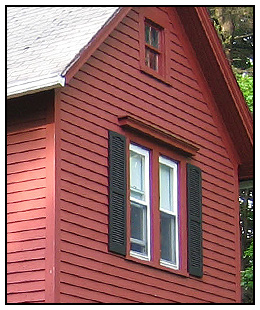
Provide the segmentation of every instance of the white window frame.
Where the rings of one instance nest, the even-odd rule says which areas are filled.
[[[163,266],[174,269],[179,269],[179,228],[178,221],[179,223],[178,212],[178,166],[177,162],[174,161],[166,158],[160,155],[159,160],[159,164],[161,164],[165,165],[173,169],[173,184],[172,195],[173,195],[172,199],[173,207],[172,205],[173,211],[166,210],[162,208],[159,202],[159,211],[169,215],[175,216],[176,220],[175,238],[176,242],[176,265],[171,262],[164,259],[160,259],[160,264]],[[159,174],[160,172],[160,165],[159,166]],[[160,192],[160,187],[159,188],[159,194]],[[160,186],[160,182],[159,181],[159,186]]]
[[[131,250],[130,251],[130,255],[137,258],[144,260],[150,261],[151,257],[151,251],[150,240],[151,242],[150,229],[151,226],[150,221],[151,217],[150,216],[151,213],[150,208],[150,152],[146,149],[136,145],[130,143],[129,150],[141,155],[143,155],[145,159],[144,170],[144,186],[145,198],[144,200],[140,200],[131,196],[131,188],[130,191],[130,205],[132,201],[145,206],[146,206],[147,210],[147,223],[146,227],[147,233],[147,255]],[[130,242],[131,240],[131,235],[130,237]],[[131,185],[131,180],[130,183]]]

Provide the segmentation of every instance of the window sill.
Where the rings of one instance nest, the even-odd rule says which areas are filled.
[[[167,261],[161,259],[160,261],[160,265],[174,270],[179,270],[179,268],[175,265]]]
[[[150,258],[146,256],[144,256],[133,251],[130,251],[130,256],[141,260],[144,261],[150,261]]]
[[[128,255],[124,258],[128,261],[130,261],[135,264],[136,263],[140,265],[145,266],[152,268],[154,268],[163,272],[169,272],[169,273],[184,277],[188,278],[189,277],[189,273],[185,270],[175,269],[176,268],[166,266],[159,263],[157,264],[153,261],[144,260],[133,256],[132,255]]]
[[[141,72],[150,76],[157,79],[158,80],[169,86],[171,86],[170,79],[171,78],[167,75],[165,76],[154,70],[146,66],[145,64],[141,63],[140,68]]]

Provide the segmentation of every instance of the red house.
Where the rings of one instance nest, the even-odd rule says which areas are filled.
[[[240,238],[238,194],[240,181],[253,179],[253,122],[205,7],[11,7],[7,8],[7,289],[6,303],[240,303]]]

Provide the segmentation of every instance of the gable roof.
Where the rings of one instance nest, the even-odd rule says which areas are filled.
[[[11,97],[59,86],[64,86],[73,76],[88,58],[98,47],[129,11],[131,7],[118,8],[114,7],[7,7],[7,96]],[[223,50],[222,46],[205,7],[178,7],[176,9],[200,65],[203,74],[210,88],[218,109],[221,115],[240,160],[240,179],[253,178],[253,120]]]
[[[7,92],[8,96],[15,95],[21,93],[49,87],[53,87],[57,85],[64,85],[64,76],[66,71],[76,60],[79,56],[81,52],[94,38],[98,33],[119,11],[119,7],[7,7]]]

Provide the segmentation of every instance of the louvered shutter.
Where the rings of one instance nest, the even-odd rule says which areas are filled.
[[[126,255],[126,142],[125,137],[115,132],[110,131],[109,134],[109,250],[118,254]]]
[[[188,270],[191,275],[199,277],[202,277],[203,273],[203,267],[202,244],[202,197],[201,174],[201,170],[197,167],[191,164],[187,164],[187,192],[188,214]]]

